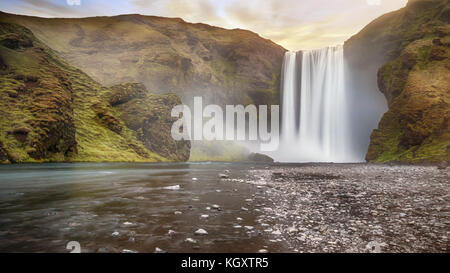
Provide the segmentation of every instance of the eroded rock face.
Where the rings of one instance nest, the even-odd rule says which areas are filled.
[[[449,104],[450,100],[450,37],[449,1],[444,0],[418,0],[409,2],[405,8],[378,18],[359,33],[346,42],[346,51],[354,51],[350,61],[354,64],[358,62],[363,63],[367,61],[379,63],[377,80],[379,89],[386,97],[389,109],[382,118],[377,129],[373,131],[366,159],[373,162],[399,161],[404,162],[431,162],[450,161],[450,128],[449,124],[450,116]]]
[[[113,86],[109,99],[110,104],[120,111],[120,117],[124,122],[126,126],[137,133],[137,137],[144,145],[149,150],[171,160],[178,161],[188,161],[190,154],[190,141],[175,141],[171,135],[171,129],[172,125],[178,118],[171,118],[171,111],[174,106],[181,104],[181,100],[177,95],[173,94],[156,95],[149,93],[143,84],[135,83],[127,83]]]

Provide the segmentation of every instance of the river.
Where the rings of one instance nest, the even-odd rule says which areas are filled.
[[[414,165],[352,164],[258,164],[234,163],[172,163],[150,164],[115,163],[77,163],[73,164],[32,164],[0,166],[0,252],[68,252],[67,243],[75,242],[82,252],[195,252],[203,253],[312,252],[449,252],[450,172],[448,168]]]
[[[269,247],[268,240],[261,231],[256,230],[257,218],[261,212],[254,209],[254,193],[257,188],[246,183],[223,181],[217,174],[229,172],[231,177],[242,177],[251,168],[265,168],[260,165],[216,163],[174,163],[160,164],[102,163],[78,163],[74,164],[35,164],[0,166],[0,252],[68,252],[65,247],[70,240],[79,242],[82,252],[119,252],[123,251],[152,252],[157,248],[170,252],[256,252],[264,247]],[[270,242],[270,251],[283,251],[282,242]],[[209,234],[200,236],[193,233],[199,229],[205,229]],[[188,237],[197,242],[189,242]]]

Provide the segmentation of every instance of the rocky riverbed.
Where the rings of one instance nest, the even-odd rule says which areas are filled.
[[[450,212],[450,184],[449,169],[432,166],[399,166],[352,164],[345,165],[322,164],[297,167],[274,167],[262,170],[250,170],[245,182],[253,184],[258,189],[255,195],[255,206],[264,211],[257,220],[275,240],[282,240],[286,242],[290,251],[297,252],[449,252]]]
[[[78,245],[81,252],[154,252],[210,253],[237,252],[241,253],[332,252],[449,252],[450,190],[449,168],[439,168],[435,166],[400,166],[357,164],[318,164],[188,163],[135,164],[131,163],[80,164],[40,164],[0,166],[0,252],[70,252],[69,244]]]

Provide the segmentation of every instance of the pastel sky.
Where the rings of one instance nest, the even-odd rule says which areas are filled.
[[[227,28],[239,28],[251,30],[281,45],[290,50],[311,49],[340,44],[356,33],[374,19],[383,14],[406,6],[407,0],[113,0],[9,0],[0,2],[0,10],[12,13],[45,17],[82,17],[112,15],[135,13],[169,17],[179,17],[189,22],[195,23],[200,22]]]

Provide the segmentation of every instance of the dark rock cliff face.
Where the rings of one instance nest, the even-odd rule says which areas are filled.
[[[108,86],[125,82],[141,82],[152,92],[173,92],[180,96],[184,103],[191,103],[194,95],[203,96],[205,102],[213,102],[217,104],[278,104],[281,67],[285,49],[249,31],[237,29],[229,30],[202,24],[192,24],[176,18],[165,18],[152,16],[130,15],[76,19],[48,19],[0,13],[0,21],[13,22],[29,28],[40,39],[72,65],[82,70],[101,83]]]
[[[18,25],[0,22],[0,163],[63,161],[181,161],[186,160],[189,156],[190,142],[175,143],[168,139],[173,121],[169,113],[172,106],[181,102],[177,95],[150,95],[143,86],[130,84],[129,86],[138,86],[140,100],[133,100],[137,92],[123,95],[118,86],[112,89],[104,87],[79,70],[62,61],[52,50],[35,38],[29,30]],[[129,124],[141,119],[143,124],[135,130]],[[135,108],[141,104],[146,104],[142,109]]]
[[[406,7],[398,11],[387,14],[377,19],[345,43],[346,55],[353,70],[360,68],[373,76],[377,75],[377,86],[387,99],[389,109],[382,118],[377,129],[372,133],[370,145],[366,158],[369,161],[379,162],[396,161],[416,163],[427,162],[450,161],[450,112],[449,108],[450,98],[450,6],[448,0],[417,0],[408,2]]]

